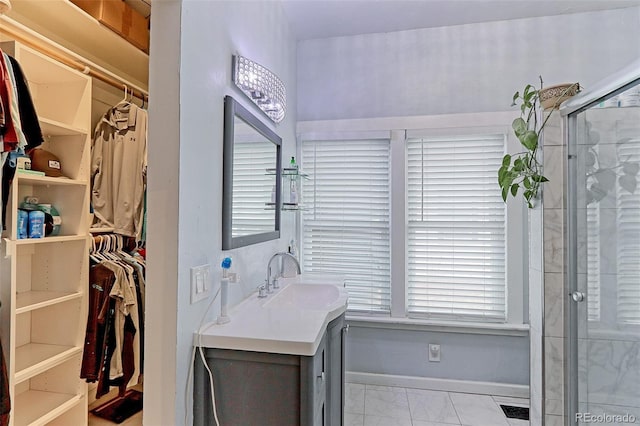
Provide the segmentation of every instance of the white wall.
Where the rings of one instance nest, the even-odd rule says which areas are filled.
[[[529,377],[528,336],[473,334],[427,331],[380,329],[350,326],[348,336],[346,368],[351,372],[435,378],[453,380],[502,383],[506,384],[529,385]],[[441,362],[428,362],[428,345],[432,343],[441,345]]]
[[[223,255],[233,255],[235,271],[240,272],[242,281],[232,292],[232,298],[237,302],[258,286],[264,278],[268,258],[276,251],[285,250],[291,234],[291,218],[283,214],[283,236],[280,240],[222,253],[221,248],[223,122],[223,98],[230,94],[268,123],[267,119],[231,83],[231,57],[237,53],[255,60],[277,74],[287,86],[288,115],[280,125],[269,124],[283,139],[283,158],[295,154],[296,92],[296,45],[280,4],[276,2],[250,1],[154,1],[152,33],[150,91],[150,120],[149,256],[150,274],[148,297],[149,349],[146,353],[145,402],[144,422],[147,426],[184,424],[185,396],[193,336],[210,301],[190,305],[190,267],[211,263],[216,291],[220,274],[219,265]],[[208,314],[208,319],[214,319],[220,310],[217,302]],[[191,412],[190,387],[186,411]],[[171,87],[179,80],[179,88]]]
[[[529,83],[538,84],[538,76],[542,75],[547,85],[577,81],[587,87],[637,58],[640,54],[639,17],[638,8],[485,23],[387,33],[302,41],[298,44],[298,120],[310,120],[503,111],[509,109],[512,94]]]

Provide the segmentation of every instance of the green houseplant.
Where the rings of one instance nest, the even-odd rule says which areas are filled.
[[[542,86],[542,78],[540,78],[540,89],[536,89],[533,85],[528,84],[522,93],[517,92],[513,95],[512,106],[520,106],[521,115],[512,122],[513,131],[525,150],[513,155],[507,154],[503,157],[502,164],[498,172],[498,182],[502,192],[502,197],[505,203],[509,194],[515,197],[522,187],[522,194],[529,208],[533,208],[533,202],[538,196],[541,184],[549,180],[542,173],[542,165],[538,159],[539,136],[555,109],[567,98],[576,94],[580,88],[578,83],[550,87],[546,93]],[[550,109],[549,113],[540,118],[538,112],[542,100],[545,109]]]

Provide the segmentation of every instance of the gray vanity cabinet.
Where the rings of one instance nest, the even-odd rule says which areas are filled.
[[[344,393],[344,314],[330,323],[314,356],[305,356],[207,348],[204,352],[207,363],[213,374],[216,406],[220,424],[226,426],[342,426]],[[211,394],[208,374],[200,357],[197,353],[194,369],[194,426],[215,425],[211,402]]]
[[[344,423],[343,418],[345,371],[345,345],[346,331],[344,314],[330,323],[327,328],[327,355],[329,367],[327,371],[327,391],[326,404],[327,420],[324,424],[327,426],[342,426]]]

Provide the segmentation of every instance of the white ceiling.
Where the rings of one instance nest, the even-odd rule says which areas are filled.
[[[296,36],[299,40],[372,33],[376,33],[494,21],[612,9],[640,5],[640,0],[283,0],[285,11],[290,20]]]

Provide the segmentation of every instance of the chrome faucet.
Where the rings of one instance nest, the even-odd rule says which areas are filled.
[[[285,252],[278,252],[273,255],[270,259],[267,266],[267,274],[265,282],[265,288],[267,293],[272,293],[272,289],[279,289],[278,278],[278,274],[273,278],[273,282],[270,281],[271,277],[271,265],[273,261],[277,258],[290,258],[294,263],[296,267],[298,274],[301,274],[301,268],[299,262],[296,257],[289,253]]]

